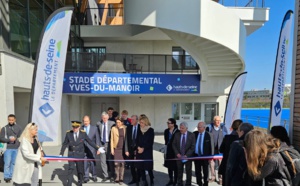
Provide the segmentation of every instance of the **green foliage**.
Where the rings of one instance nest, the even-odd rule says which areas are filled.
[[[249,100],[251,99],[245,99],[247,100],[243,100],[242,107],[243,108],[270,108],[270,106],[271,100],[269,99],[265,100],[259,99],[255,99]],[[289,96],[285,96],[283,103],[283,108],[290,108],[290,98]]]

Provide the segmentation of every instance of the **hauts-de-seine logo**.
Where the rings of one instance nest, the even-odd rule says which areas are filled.
[[[44,103],[46,104],[42,105],[39,109],[42,114],[46,117],[47,117],[53,113],[54,113],[54,110],[49,103]]]
[[[173,90],[172,89],[172,86],[170,84],[165,88],[169,91]]]
[[[281,106],[280,101],[277,101],[277,102],[274,107],[274,111],[276,116],[278,116],[281,111]]]

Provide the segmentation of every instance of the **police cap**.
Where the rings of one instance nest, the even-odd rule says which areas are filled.
[[[71,121],[72,125],[72,127],[80,127],[81,123],[80,121]]]

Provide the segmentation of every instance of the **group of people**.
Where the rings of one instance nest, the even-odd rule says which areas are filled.
[[[194,162],[196,181],[198,185],[208,186],[209,182],[217,181],[220,185],[231,186],[281,185],[286,186],[299,184],[297,180],[292,180],[285,162],[279,153],[280,149],[291,146],[287,132],[283,126],[274,126],[269,134],[261,130],[256,129],[249,123],[245,123],[241,120],[235,120],[231,126],[231,133],[227,135],[227,130],[220,117],[215,115],[213,123],[198,122],[197,131],[189,132],[187,122],[181,122],[178,128],[175,118],[168,118],[167,123],[168,128],[164,131],[165,149],[165,159],[164,166],[168,168],[169,181],[165,186],[190,186],[192,177],[192,162]],[[128,184],[132,184],[146,186],[150,185],[154,186],[153,163],[153,147],[155,134],[148,117],[144,115],[132,115],[130,119],[126,110],[122,111],[121,116],[110,108],[101,114],[101,120],[95,125],[91,125],[90,117],[86,115],[79,121],[72,121],[72,130],[67,131],[60,153],[62,157],[66,148],[68,148],[68,157],[81,159],[85,157],[86,161],[68,161],[68,172],[67,185],[71,186],[73,182],[73,171],[77,169],[78,182],[79,186],[90,181],[97,181],[96,165],[101,169],[101,182],[109,181],[122,185],[124,181],[124,172],[126,161],[131,173],[131,180]],[[22,133],[20,126],[16,125],[16,119],[15,115],[8,115],[8,125],[2,128],[0,135],[0,142],[7,143],[7,149],[4,154],[4,180],[8,182],[13,181],[15,185],[38,185],[42,175],[42,167],[45,161],[43,150],[37,138],[38,125],[34,123],[28,123]],[[186,180],[184,185],[183,178],[184,169],[186,173]],[[224,154],[222,159],[215,155],[220,153]],[[99,160],[95,161],[97,155],[101,156]],[[146,177],[146,172],[149,176],[149,183]]]
[[[44,153],[40,144],[37,138],[38,127],[35,123],[31,123],[27,124],[23,132],[21,128],[16,122],[16,116],[11,113],[8,117],[8,124],[1,129],[0,138],[0,142],[7,144],[3,155],[4,161],[4,181],[7,183],[14,182],[14,185],[24,185],[24,183],[28,185],[37,185],[40,183],[42,176],[42,170],[41,168],[47,160],[44,157]]]
[[[193,132],[189,132],[187,123],[181,122],[179,128],[176,124],[176,120],[169,118],[167,122],[168,127],[164,132],[164,136],[166,149],[164,166],[168,168],[169,181],[166,186],[176,185],[183,186],[182,174],[183,176],[183,168],[185,165],[186,177],[185,186],[191,185],[192,163],[194,161],[196,181],[198,185],[208,186],[209,182],[213,182],[218,176],[218,184],[225,186],[266,186],[270,185],[287,186],[289,185],[298,186],[300,181],[291,178],[286,164],[279,152],[286,147],[291,145],[285,128],[281,126],[273,126],[269,135],[264,131],[258,129],[254,129],[253,125],[249,123],[244,123],[239,119],[234,121],[231,126],[232,131],[229,135],[223,123],[222,125],[219,116],[214,116],[214,123],[206,125],[204,122],[199,122],[197,126],[197,131]],[[217,156],[212,156],[220,153],[224,154],[222,160]],[[177,164],[173,163],[174,158],[177,158]],[[211,171],[209,177],[209,168]]]
[[[195,157],[208,156],[219,154],[221,145],[223,140],[227,133],[227,130],[224,124],[221,124],[221,118],[215,115],[213,123],[206,126],[205,122],[199,122],[197,126],[197,130],[193,133],[188,131],[188,124],[185,122],[180,123],[179,129],[176,124],[176,120],[170,117],[167,122],[168,128],[164,132],[165,146],[166,144],[165,161],[164,165],[168,168],[169,181],[166,186],[176,185],[180,186],[183,185],[183,168],[185,165],[186,175],[186,181],[185,185],[191,185],[192,171],[192,162],[189,158]],[[217,174],[221,159],[210,159],[196,158],[194,161],[195,169],[196,181],[198,185],[208,185],[208,183],[216,180],[218,175],[218,182],[222,185],[222,176]],[[174,164],[174,158],[181,159]],[[211,171],[210,178],[209,180],[209,166]]]
[[[88,161],[69,161],[67,185],[71,186],[73,181],[73,173],[76,167],[78,179],[77,185],[81,185],[90,181],[91,178],[93,182],[97,182],[96,165],[101,169],[101,182],[105,182],[109,181],[122,185],[124,181],[124,174],[125,164],[126,164],[130,167],[132,179],[128,184],[133,184],[140,185],[140,180],[142,185],[150,185],[154,186],[153,165],[153,155],[154,131],[147,116],[143,114],[139,116],[137,115],[132,115],[131,118],[127,118],[128,112],[125,110],[121,112],[121,117],[119,117],[117,112],[109,108],[108,111],[101,114],[101,120],[95,125],[91,125],[89,116],[83,116],[83,126],[80,121],[72,121],[72,130],[66,132],[66,136],[59,155],[63,156],[65,149],[68,148],[68,157],[77,158],[86,158]],[[98,153],[100,156],[100,161],[94,161]],[[149,175],[149,184],[146,178],[146,170]],[[126,160],[139,160],[137,161],[129,161],[126,163]],[[90,177],[90,171],[92,175]]]

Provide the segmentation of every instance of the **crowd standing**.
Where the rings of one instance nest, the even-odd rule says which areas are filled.
[[[97,182],[96,166],[101,168],[101,183],[108,182],[123,185],[125,168],[130,169],[131,179],[128,185],[145,186],[163,185],[170,186],[191,186],[193,161],[197,186],[207,186],[212,182],[216,182],[220,185],[227,186],[267,186],[271,185],[286,186],[291,185],[295,186],[299,185],[300,175],[292,175],[287,164],[280,152],[293,148],[284,127],[278,126],[273,127],[270,134],[254,128],[250,123],[245,123],[241,120],[236,120],[231,124],[230,133],[222,122],[220,116],[215,116],[211,125],[201,121],[197,124],[197,130],[191,133],[187,122],[181,122],[178,126],[174,118],[167,119],[167,127],[164,132],[164,165],[168,170],[169,181],[165,183],[155,182],[153,156],[153,147],[155,134],[149,119],[145,114],[128,116],[128,111],[122,110],[121,115],[110,106],[106,112],[102,112],[100,120],[93,126],[88,115],[83,116],[81,121],[72,121],[72,130],[67,131],[59,155],[63,156],[66,148],[68,148],[68,158],[77,158],[84,161],[68,161],[68,168],[67,185],[71,186],[73,182],[73,173],[76,168],[77,176],[77,186],[92,181]],[[42,173],[42,167],[47,160],[44,156],[44,152],[37,138],[38,124],[29,123],[22,132],[21,127],[16,124],[16,116],[11,113],[8,117],[8,124],[0,131],[0,142],[7,144],[7,149],[4,153],[4,181],[8,183],[12,181],[14,185],[30,185],[34,186],[41,185]],[[101,161],[90,161],[95,159],[98,154]],[[223,158],[215,156],[223,153]],[[185,182],[183,178],[184,170],[186,174]]]

